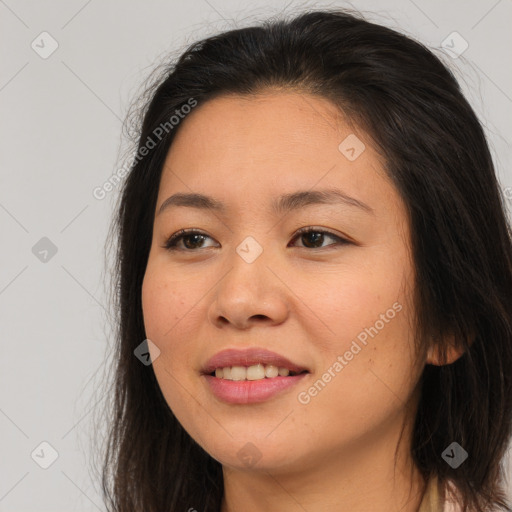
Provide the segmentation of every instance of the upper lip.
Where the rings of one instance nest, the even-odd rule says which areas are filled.
[[[253,347],[241,350],[239,349],[227,349],[219,352],[209,359],[202,369],[202,374],[210,374],[218,368],[237,366],[249,366],[258,364],[271,365],[287,368],[291,371],[297,373],[309,370],[301,366],[292,362],[284,356],[262,348]]]

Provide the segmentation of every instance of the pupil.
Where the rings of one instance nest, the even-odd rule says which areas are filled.
[[[323,237],[323,233],[317,232],[311,232],[306,234],[305,235],[304,233],[303,238],[308,239],[313,239],[313,246],[318,240],[322,241]],[[309,246],[307,242],[305,245],[308,246]]]
[[[192,247],[189,246],[191,245],[187,243],[187,240],[189,240],[192,238],[198,238],[203,237],[203,235],[197,234],[191,234],[193,235],[188,235],[183,239],[184,243],[185,246],[190,249],[191,248],[195,248],[194,245],[194,243],[192,243]]]

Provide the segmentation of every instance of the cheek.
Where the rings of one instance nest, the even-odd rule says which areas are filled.
[[[198,414],[189,400],[191,386],[186,380],[189,375],[194,348],[192,344],[184,343],[183,332],[192,329],[190,323],[194,321],[194,305],[198,302],[199,298],[187,292],[188,288],[178,281],[173,280],[166,271],[150,261],[147,267],[142,286],[142,305],[145,330],[147,338],[157,345],[160,351],[159,355],[153,362],[152,367],[163,394],[168,405],[178,419],[188,425],[193,423],[192,418]],[[194,431],[194,435],[200,439],[200,432]]]
[[[162,342],[170,337],[176,325],[186,317],[187,313],[192,307],[194,303],[194,297],[190,294],[185,293],[180,283],[172,280],[169,275],[152,265],[148,265],[144,278],[142,286],[142,302],[143,316],[146,333],[149,339],[153,338]]]
[[[294,291],[299,299],[296,306],[302,312],[298,316],[304,319],[303,326],[309,330],[313,330],[313,323],[317,326],[315,342],[319,344],[318,348],[327,352],[334,350],[348,350],[351,340],[359,334],[376,323],[379,331],[390,331],[404,328],[407,323],[402,323],[409,305],[409,298],[402,286],[406,279],[406,267],[395,262],[390,264],[378,258],[374,260],[326,271],[316,275],[314,280],[304,274],[304,279],[294,279]]]
[[[297,391],[297,401],[301,404],[298,410],[302,412],[302,418],[312,431],[323,430],[322,445],[334,447],[337,443],[354,442],[359,437],[367,436],[370,432],[381,428],[404,409],[419,377],[413,361],[414,353],[408,318],[408,305],[405,300],[391,304],[384,300],[379,304],[374,304],[370,310],[358,307],[355,316],[339,316],[337,325],[340,335],[332,340],[330,346],[324,349],[323,360],[314,379]],[[383,321],[380,316],[381,312],[385,316]]]
[[[198,346],[194,342],[206,320],[206,300],[205,293],[211,286],[195,274],[188,278],[180,269],[170,269],[167,262],[160,262],[156,257],[148,262],[142,286],[141,295],[145,335],[159,348],[160,353],[153,365],[154,371],[164,394],[174,395],[182,393],[179,383],[189,386],[185,381],[191,378],[191,365],[197,365]],[[178,377],[178,382],[170,376]]]
[[[345,272],[338,270],[320,280],[321,293],[315,294],[307,293],[307,282],[301,285],[309,309],[317,313],[315,339],[316,349],[322,352],[322,362],[318,365],[320,381],[315,389],[305,390],[304,402],[319,395],[318,403],[326,407],[338,404],[340,408],[334,415],[343,417],[343,409],[366,414],[370,411],[379,414],[392,405],[395,399],[406,400],[416,380],[414,336],[411,331],[412,321],[412,299],[409,286],[402,286],[409,280],[410,270],[405,257],[399,261],[388,258],[371,259],[358,267],[354,265]],[[312,325],[302,324],[313,333]],[[310,313],[304,310],[304,315],[313,318]],[[369,405],[361,410],[361,404]]]
[[[153,369],[158,382],[171,409],[179,405],[173,403],[180,391],[178,382],[181,382],[194,357],[192,344],[184,342],[183,332],[193,330],[192,322],[197,314],[193,305],[199,300],[190,293],[186,293],[187,288],[175,281],[165,272],[160,271],[155,265],[148,265],[142,287],[142,301],[143,317],[146,337],[154,343],[160,351],[159,355],[153,362]]]

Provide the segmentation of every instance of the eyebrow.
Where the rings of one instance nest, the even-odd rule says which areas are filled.
[[[275,215],[279,215],[311,205],[322,204],[343,204],[358,208],[370,214],[374,215],[374,210],[364,202],[352,197],[337,189],[322,189],[324,190],[306,191],[299,191],[292,193],[283,195],[275,199],[271,203],[271,208]],[[172,207],[186,207],[214,211],[226,214],[227,209],[226,205],[221,201],[212,197],[197,193],[176,193],[165,200],[161,205],[158,211],[157,215]]]

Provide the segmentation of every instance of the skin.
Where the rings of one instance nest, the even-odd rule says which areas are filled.
[[[433,352],[418,358],[414,347],[412,295],[414,270],[410,247],[410,236],[404,203],[384,172],[384,164],[365,132],[349,124],[329,100],[295,91],[267,91],[254,96],[221,96],[195,108],[182,122],[165,161],[154,220],[153,239],[142,289],[143,313],[147,336],[161,351],[152,364],[167,404],[190,435],[223,466],[225,489],[222,511],[387,511],[414,512],[420,504],[424,482],[412,462],[408,446],[418,398],[417,384],[426,363],[438,363]],[[208,359],[222,349],[260,346],[282,354],[310,371],[302,382],[262,403],[237,405],[222,403],[211,393],[200,371]],[[270,199],[286,193],[335,187],[370,206],[374,213],[342,204],[309,206],[277,216],[269,211]],[[397,302],[402,308],[396,314],[307,404],[298,402],[298,393],[309,389],[348,349],[363,329],[371,327]],[[156,214],[164,200],[176,192],[199,192],[226,202],[226,214],[187,207],[173,207]],[[180,242],[181,251],[170,252],[163,247],[169,236],[184,228],[195,228],[208,236],[203,240],[191,237]],[[349,134],[355,134],[365,145],[364,151],[352,162],[337,148]],[[249,235],[264,249],[252,264],[241,258],[235,248]],[[327,234],[316,245],[312,236],[295,234],[300,227],[321,228],[354,242],[344,246]],[[261,458],[250,466],[237,453],[251,442]],[[402,442],[398,444],[402,423],[406,422]],[[449,363],[461,355],[452,351]],[[399,444],[396,469],[394,455]]]

